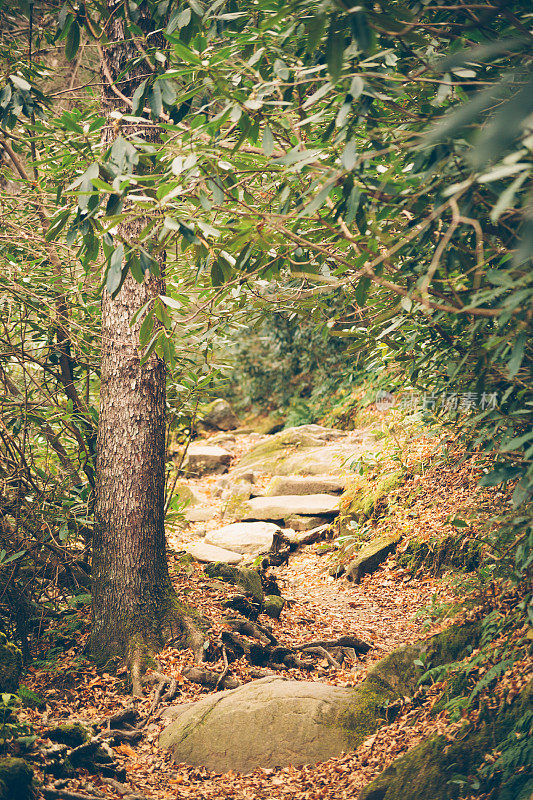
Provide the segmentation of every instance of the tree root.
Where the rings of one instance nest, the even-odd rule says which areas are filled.
[[[342,636],[334,640],[318,640],[294,646],[281,645],[268,628],[236,615],[225,617],[225,623],[232,629],[221,631],[220,644],[223,650],[223,658],[231,662],[245,656],[249,663],[258,667],[269,668],[276,671],[292,668],[312,671],[315,667],[315,662],[301,659],[300,654],[324,658],[334,669],[340,669],[346,659],[353,663],[357,660],[357,653],[366,654],[372,646],[355,636]]]

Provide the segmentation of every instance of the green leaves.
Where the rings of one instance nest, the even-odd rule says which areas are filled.
[[[342,70],[344,54],[345,34],[344,27],[337,16],[333,16],[331,20],[326,43],[326,60],[329,73],[333,82],[336,82],[340,75]]]
[[[72,61],[75,57],[79,48],[80,42],[80,28],[77,21],[73,21],[69,28],[65,48],[65,55],[68,61]]]
[[[109,259],[109,263],[106,278],[106,288],[113,299],[118,293],[121,287],[124,278],[122,269],[124,254],[124,247],[120,242],[113,251]]]
[[[274,148],[274,139],[271,131],[269,127],[265,126],[263,133],[262,142],[262,146],[266,156],[269,157],[272,155]]]
[[[507,366],[510,378],[514,378],[520,368],[523,359],[525,346],[528,339],[528,334],[523,330],[518,336],[514,345],[510,359]]]

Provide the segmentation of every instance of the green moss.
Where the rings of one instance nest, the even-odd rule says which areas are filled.
[[[17,693],[24,706],[39,709],[46,707],[46,700],[27,687],[21,684]]]
[[[0,692],[16,692],[18,688],[20,677],[22,670],[22,655],[20,649],[7,640],[6,634],[0,633]]]
[[[17,758],[4,758],[0,760],[0,800],[29,800],[34,796],[33,785],[33,771],[24,760]]]
[[[343,720],[343,725],[350,734],[348,738],[351,748],[356,748],[363,742],[365,738],[377,730],[385,721],[385,710],[388,703],[397,698],[396,693],[387,686],[376,681],[366,679],[354,692],[354,700],[349,713]]]
[[[470,537],[459,536],[454,533],[440,538],[423,541],[416,539],[411,540],[408,546],[398,559],[400,566],[415,572],[423,567],[425,573],[440,575],[448,569],[472,571],[478,567],[482,558],[482,544]]]
[[[246,512],[246,504],[250,497],[250,489],[246,488],[240,491],[237,488],[232,495],[228,499],[223,510],[223,519],[228,523],[242,520]]]
[[[339,522],[341,535],[348,535],[351,531],[350,523],[354,522],[361,523],[375,515],[379,507],[392,491],[399,487],[404,477],[403,469],[386,474],[371,483],[368,479],[362,487],[359,479],[348,484],[341,498],[341,508]]]
[[[245,568],[241,568],[221,562],[215,562],[206,565],[204,572],[210,577],[219,579],[242,587],[247,592],[253,596],[259,602],[263,602],[264,595],[259,574],[254,570]]]
[[[89,730],[80,724],[75,723],[60,725],[46,732],[46,736],[53,741],[61,744],[65,744],[71,747],[76,747],[88,741],[91,735]]]
[[[531,702],[531,683],[511,708],[505,707],[489,714],[476,729],[467,727],[452,743],[441,735],[435,735],[422,742],[397,759],[360,794],[358,800],[444,800],[453,800],[464,795],[473,784],[478,766],[488,763],[484,757],[494,749],[505,749],[505,744],[508,740],[516,751],[507,775],[502,770],[491,776],[481,790],[495,789],[500,800],[526,800],[533,785],[531,763],[528,764],[526,748],[521,749],[522,759],[516,744],[517,738],[514,733],[519,719]],[[527,731],[522,731],[523,744],[527,744]]]
[[[197,496],[194,492],[188,485],[185,481],[178,481],[174,489],[174,494],[178,497],[181,504],[188,506],[193,506],[198,504],[199,500]]]
[[[263,606],[263,610],[266,615],[272,617],[270,618],[278,619],[285,605],[286,601],[281,596],[273,595],[269,595],[264,598]]]
[[[481,635],[481,624],[475,620],[458,625],[453,625],[430,639],[425,648],[425,655],[432,666],[438,666],[460,660],[470,653],[478,645]]]

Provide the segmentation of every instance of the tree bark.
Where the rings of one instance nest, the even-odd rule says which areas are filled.
[[[131,318],[145,303],[165,292],[164,279],[148,276],[141,285],[129,274],[113,300],[104,288],[102,307],[102,344],[100,410],[97,449],[97,496],[92,568],[93,624],[89,650],[101,662],[117,656],[126,658],[136,683],[146,657],[161,646],[170,633],[198,651],[203,641],[173,591],[168,570],[164,523],[166,365],[155,353],[142,365],[139,350],[139,330],[142,317],[131,327]],[[131,41],[125,38],[123,20],[116,16],[108,33],[112,45],[106,49],[104,72],[115,79],[133,54]],[[121,233],[133,242],[143,223],[135,220],[123,223]],[[108,86],[104,91],[104,104],[107,112],[121,105]],[[135,76],[130,73],[127,90],[133,94],[136,85]],[[146,12],[139,23],[149,30],[150,18]],[[130,125],[125,134],[136,133]]]

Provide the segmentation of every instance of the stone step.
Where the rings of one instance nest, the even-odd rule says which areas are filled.
[[[204,563],[222,562],[234,565],[238,564],[242,561],[243,556],[235,552],[217,546],[211,545],[203,541],[198,543],[189,544],[184,547],[185,551],[193,558],[197,561]]]
[[[274,534],[281,530],[278,525],[267,522],[241,522],[224,526],[208,533],[203,541],[208,545],[212,545],[239,553],[253,556],[268,552],[272,545]]]
[[[255,497],[243,504],[242,520],[283,520],[295,514],[312,516],[321,515],[337,515],[341,498],[326,494],[315,494],[313,495],[288,495],[269,497]]]
[[[267,497],[288,496],[301,496],[323,494],[339,494],[344,490],[346,481],[342,478],[328,475],[322,476],[310,476],[304,477],[292,475],[288,476],[276,476],[272,478],[263,495]]]

